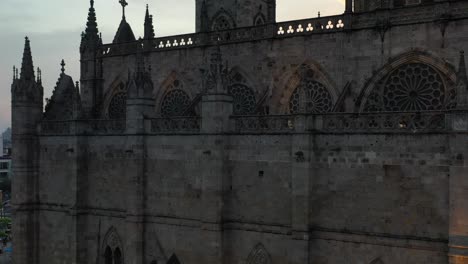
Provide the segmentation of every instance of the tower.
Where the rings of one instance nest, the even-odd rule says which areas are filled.
[[[82,34],[80,49],[81,75],[81,96],[83,107],[83,113],[85,117],[96,117],[97,113],[97,108],[101,101],[102,96],[101,81],[102,77],[101,64],[97,57],[97,53],[102,42],[97,26],[95,9],[94,8],[94,0],[90,0],[90,5],[86,29]]]
[[[197,32],[222,30],[239,27],[247,27],[257,25],[272,23],[276,22],[276,0],[196,0],[196,28]]]
[[[12,154],[12,171],[14,175],[12,186],[12,202],[14,209],[13,236],[15,237],[13,258],[15,263],[21,264],[32,263],[37,263],[38,245],[33,241],[38,241],[38,231],[36,219],[36,209],[33,205],[38,204],[37,187],[39,172],[38,173],[39,161],[39,138],[37,134],[37,127],[42,118],[43,110],[43,88],[41,84],[40,71],[38,68],[38,77],[36,80],[34,71],[30,45],[30,41],[26,37],[20,77],[15,69],[11,88],[12,98],[12,143],[14,147]]]

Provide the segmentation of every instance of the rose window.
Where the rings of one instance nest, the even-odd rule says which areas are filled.
[[[115,94],[111,100],[108,109],[108,117],[111,119],[125,119],[126,115],[126,97],[127,97],[125,92],[120,92],[116,94]]]
[[[445,103],[445,89],[442,78],[440,76],[434,69],[427,65],[416,63],[412,63],[399,68],[390,74],[383,88],[383,103],[386,111],[408,111],[431,110],[439,110],[443,108]]]
[[[245,85],[241,84],[235,84],[229,87],[229,93],[233,98],[233,111],[235,115],[243,115],[254,114],[256,105],[256,100],[255,95],[252,89]]]
[[[166,94],[162,102],[161,107],[161,112],[162,116],[182,116],[184,113],[188,108],[191,102],[190,98],[188,94],[182,90],[178,89],[170,91]]]
[[[326,113],[332,111],[332,99],[331,95],[327,89],[324,85],[316,81],[309,80],[300,84],[298,88],[296,88],[292,95],[290,99],[289,107],[292,114],[303,113]]]

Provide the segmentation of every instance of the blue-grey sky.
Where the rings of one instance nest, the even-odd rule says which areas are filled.
[[[80,33],[84,30],[89,6],[89,0],[2,0],[2,8],[0,8],[0,31],[2,35],[0,43],[0,132],[10,125],[10,89],[12,78],[12,65],[20,67],[25,36],[29,36],[31,41],[33,57],[35,67],[41,67],[43,74],[43,83],[45,90],[45,97],[50,97],[60,71],[59,64],[62,58],[67,62],[66,72],[73,77],[75,81],[79,80],[79,55]],[[131,25],[137,37],[142,35],[145,9],[147,3],[150,7],[150,11],[154,16],[154,22],[157,37],[195,32],[195,0],[177,0],[173,1],[153,0],[128,0],[129,4],[126,11],[127,20]],[[323,16],[342,13],[344,9],[343,0],[277,0],[277,20],[281,21],[315,17],[319,10]],[[121,19],[121,7],[117,0],[95,0],[99,30],[102,32],[105,44],[111,42]]]

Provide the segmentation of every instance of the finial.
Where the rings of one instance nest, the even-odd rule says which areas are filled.
[[[79,82],[77,81],[76,80],[75,85],[76,88],[79,92]]]
[[[125,7],[128,6],[128,2],[127,4],[126,0],[121,0],[118,2],[122,5],[123,15],[122,17],[124,21],[125,19]]]
[[[90,0],[90,5],[92,9],[94,6],[94,0]]]
[[[16,66],[13,66],[13,80],[16,80]]]
[[[321,16],[320,10],[318,13],[318,18],[322,17]]]
[[[66,65],[63,59],[62,60],[60,66],[61,64],[61,71],[63,75],[65,71],[65,67]]]

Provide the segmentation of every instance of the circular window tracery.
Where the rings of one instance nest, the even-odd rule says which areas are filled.
[[[108,111],[108,117],[111,119],[125,119],[126,117],[126,99],[127,97],[125,92],[119,92],[114,95],[109,104]]]
[[[161,115],[166,117],[175,116],[182,116],[189,106],[191,102],[189,95],[184,91],[180,89],[176,89],[169,92],[165,95],[161,105]]]
[[[231,24],[230,24],[228,19],[223,15],[220,15],[215,21],[213,25],[213,30],[216,31],[221,31],[226,30],[231,28]]]
[[[245,115],[254,114],[256,105],[256,100],[254,91],[247,86],[243,84],[234,84],[229,87],[229,93],[233,98],[233,111],[235,115]]]
[[[441,76],[435,69],[428,65],[420,63],[411,63],[402,66],[393,71],[385,78],[378,83],[367,99],[366,105],[364,111],[417,111],[440,110],[451,106],[445,104],[454,98],[453,93],[446,94],[446,88],[443,80]]]
[[[313,80],[308,80],[302,82],[295,90],[291,96],[289,106],[291,114],[304,113],[324,113],[331,112],[333,102],[332,97],[327,88],[323,84]]]

